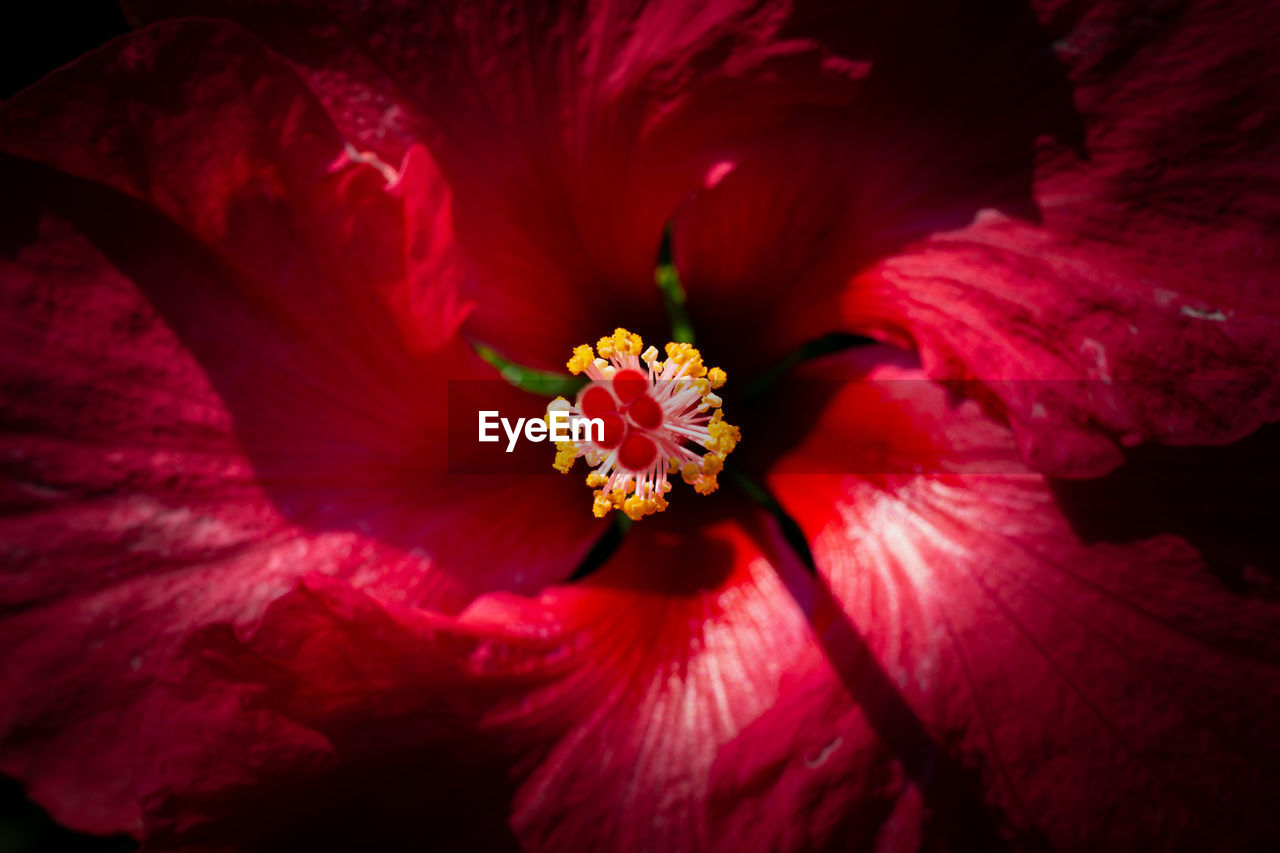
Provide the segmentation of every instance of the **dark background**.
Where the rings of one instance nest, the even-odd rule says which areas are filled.
[[[0,98],[7,98],[46,74],[129,29],[128,23],[114,0],[38,0],[38,2],[6,3],[0,25]]]
[[[130,29],[125,18],[113,0],[39,0],[35,2],[6,4],[0,29],[0,98],[7,98],[38,80],[44,75]],[[0,777],[0,850],[4,853],[118,853],[134,849],[136,845],[128,838],[100,838],[75,834],[60,827],[24,796],[21,786],[9,778]]]

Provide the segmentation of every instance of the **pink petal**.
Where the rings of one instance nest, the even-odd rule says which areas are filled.
[[[466,271],[449,241],[448,194],[422,149],[411,151],[395,187],[376,168],[351,161],[327,117],[289,68],[234,26],[206,22],[162,25],[110,45],[3,105],[3,148],[58,168],[7,155],[1,164],[6,190],[0,275],[3,418],[0,539],[5,542],[0,643],[6,650],[0,693],[11,699],[0,712],[4,770],[27,780],[34,796],[65,823],[92,831],[138,830],[129,766],[139,710],[168,647],[184,633],[213,621],[249,621],[306,572],[331,573],[388,598],[455,611],[491,588],[534,591],[569,574],[600,528],[584,513],[545,513],[547,505],[579,506],[582,485],[558,478],[449,474],[447,379],[478,379],[498,408],[529,406],[529,399],[497,379],[455,336],[463,312],[457,284]]]
[[[948,199],[929,189],[935,171],[920,173],[918,152],[952,144],[944,113],[936,124],[928,114],[904,134],[899,122],[869,147],[875,176],[861,194],[862,223],[887,241],[921,235],[852,281],[842,302],[848,326],[905,331],[915,338],[930,376],[981,379],[1007,411],[1024,454],[1038,467],[1059,474],[1097,474],[1119,463],[1122,448],[1147,441],[1179,445],[1232,442],[1280,415],[1280,387],[1274,365],[1280,358],[1280,227],[1280,141],[1273,43],[1280,32],[1280,19],[1249,2],[1201,3],[1154,14],[1137,13],[1126,4],[1041,4],[1039,14],[1068,79],[1083,138],[1040,139],[1025,174],[1034,208],[1019,209],[1016,173],[991,178],[985,197],[957,185]],[[994,147],[1031,128],[1054,130],[1051,102],[1022,101],[989,125],[973,123],[967,134]],[[962,213],[967,202],[976,215],[967,223],[928,225],[929,221]],[[988,177],[975,153],[968,172]]]
[[[512,830],[525,849],[685,849],[706,841],[705,802],[708,773],[718,748],[777,701],[780,675],[811,648],[807,618],[784,584],[800,580],[791,572],[781,580],[750,534],[730,521],[659,518],[633,529],[616,558],[582,584],[549,590],[537,599],[497,596],[481,599],[456,622],[382,609],[357,593],[332,584],[291,594],[272,607],[259,629],[242,643],[215,631],[192,645],[186,665],[191,668],[157,707],[156,742],[143,752],[161,758],[148,789],[159,841],[244,836],[255,824],[234,811],[241,806],[274,815],[291,803],[302,826],[324,823],[329,800],[306,801],[295,786],[303,772],[319,787],[361,771],[371,751],[405,756],[377,786],[398,823],[377,828],[409,844],[429,832],[447,837],[509,813]],[[402,795],[426,809],[440,804],[440,823],[393,813]],[[406,791],[396,781],[402,763],[422,769]],[[343,811],[334,821],[368,826],[361,817]],[[452,725],[457,731],[447,739],[429,733]],[[425,794],[438,788],[445,805]]]
[[[1014,4],[914,4],[871,12],[823,7],[832,32],[847,32],[859,43],[846,49],[873,62],[864,87],[853,105],[797,117],[772,145],[690,200],[678,217],[674,245],[689,294],[689,310],[709,352],[727,350],[752,318],[769,315],[768,329],[740,360],[746,369],[769,363],[804,339],[847,330],[918,348],[931,377],[987,382],[986,397],[1006,411],[1023,452],[1038,468],[1062,475],[1097,475],[1120,463],[1123,448],[1146,442],[1180,445],[1231,442],[1280,416],[1280,281],[1280,143],[1275,43],[1280,20],[1259,5],[1242,2],[1185,4],[1155,13],[1129,4],[1038,4],[1037,19]]]
[[[812,39],[790,34],[785,4],[736,2],[594,3],[558,11],[503,2],[434,4],[359,11],[346,4],[210,2],[132,5],[148,13],[171,15],[179,11],[225,15],[242,22],[304,68],[323,95],[339,77],[341,100],[354,80],[366,87],[357,105],[374,104],[431,147],[455,191],[458,234],[479,267],[470,331],[521,363],[559,368],[572,347],[621,323],[651,338],[665,333],[667,325],[653,281],[654,262],[663,230],[683,198],[743,151],[762,130],[781,125],[797,105],[847,100],[849,91],[845,64],[828,61]],[[375,117],[354,122],[361,128],[386,124]]]
[[[851,818],[823,799],[832,837],[870,838],[863,791],[879,792],[882,809],[895,809],[875,838],[886,846],[935,833],[961,846],[1007,836],[1066,849],[1104,839],[1117,846],[1250,847],[1280,830],[1269,805],[1280,743],[1275,718],[1280,650],[1273,628],[1278,606],[1258,563],[1230,587],[1205,568],[1212,550],[1194,545],[1177,527],[1152,529],[1136,537],[1100,537],[1076,505],[1064,504],[1053,482],[1021,466],[1012,435],[971,401],[957,403],[911,366],[874,363],[879,354],[869,351],[812,368],[825,378],[855,378],[819,405],[811,392],[833,385],[792,383],[818,414],[807,442],[779,461],[770,483],[787,510],[801,521],[823,580],[840,609],[816,605],[829,668],[799,675],[779,705],[720,755],[726,770],[715,777],[716,800],[727,804],[752,795],[767,814],[791,813],[825,794],[847,803]],[[1177,486],[1191,496],[1217,484],[1246,491],[1262,478],[1215,468]],[[872,765],[868,728],[886,743],[896,763]],[[781,820],[761,847],[795,849]],[[903,777],[919,802],[891,798]],[[797,732],[770,750],[769,731]],[[754,755],[755,772],[743,773],[738,756]],[[1151,483],[1152,489],[1169,489],[1169,477]],[[1129,509],[1106,506],[1113,517]],[[857,783],[838,786],[848,773]]]

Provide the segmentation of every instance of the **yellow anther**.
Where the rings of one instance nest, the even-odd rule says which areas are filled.
[[[556,442],[557,451],[553,464],[554,468],[562,473],[567,473],[572,467],[577,456],[577,447],[571,442]]]
[[[727,380],[727,375],[724,370],[718,367],[713,367],[707,373],[706,378],[709,383],[711,388],[717,390],[723,386]]]
[[[703,445],[724,457],[735,449],[740,438],[740,429],[724,421],[713,417],[712,421],[707,425],[711,437]],[[717,409],[717,414],[721,411]]]
[[[723,470],[723,457],[714,453],[709,453],[703,457],[699,467],[702,473],[713,476]]]
[[[601,358],[607,359],[612,357],[615,353],[614,339],[613,336],[606,336],[600,338],[596,346]]]
[[[615,487],[610,494],[611,501],[614,508],[621,509],[623,506],[626,499],[626,493],[621,488]]]
[[[593,494],[593,501],[592,510],[595,517],[602,518],[608,514],[614,507],[613,503],[610,498],[606,496],[602,490],[596,490]]]
[[[650,365],[656,364],[658,357],[658,351],[655,347],[651,345],[641,354],[641,360]]]
[[[711,389],[710,383],[704,378],[693,380],[692,384],[698,393],[700,395],[704,396],[710,393]]]
[[[613,348],[616,352],[625,355],[639,355],[643,349],[643,343],[641,337],[620,327],[615,330],[612,338]]]
[[[593,488],[597,488],[603,486],[607,481],[607,477],[594,470],[588,474],[586,481],[587,485]]]
[[[681,343],[673,342],[667,344],[666,349],[668,357],[683,368],[682,375],[693,378],[700,378],[706,375],[707,370],[701,359],[701,353],[689,343]]]
[[[674,457],[669,457],[668,460],[667,474],[674,474],[680,471],[680,464],[678,459]]]
[[[718,408],[722,406],[723,401],[719,396],[712,393],[708,393],[703,396],[702,401],[705,406],[711,408]]]
[[[681,469],[681,475],[684,481],[689,484],[693,484],[700,475],[697,462],[687,462]]]
[[[713,475],[703,476],[698,478],[694,485],[695,492],[702,495],[708,495],[717,490],[718,486],[717,478]]]
[[[646,515],[646,511],[645,501],[636,494],[627,499],[624,505],[623,510],[628,517],[634,521],[641,519]]]
[[[595,354],[589,345],[584,344],[574,348],[572,357],[567,363],[567,367],[572,374],[577,375],[586,369],[594,360]]]

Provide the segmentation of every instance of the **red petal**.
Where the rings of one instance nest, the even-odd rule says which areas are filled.
[[[165,678],[150,707],[138,755],[143,771],[138,790],[148,816],[148,847],[264,850],[304,846],[311,850],[515,849],[506,823],[509,786],[494,746],[478,739],[474,723],[462,711],[470,697],[463,695],[466,655],[476,652],[477,640],[438,617],[382,604],[345,584],[315,577],[273,604],[246,641],[224,624],[194,635]]]
[[[559,11],[499,2],[446,3],[362,11],[348,4],[212,0],[174,5],[134,1],[133,7],[157,16],[196,12],[234,17],[307,69],[326,92],[332,77],[367,87],[369,105],[393,104],[393,118],[431,146],[456,192],[459,234],[480,268],[471,331],[520,362],[558,368],[573,345],[618,319],[650,338],[667,328],[652,273],[662,231],[680,203],[716,165],[735,158],[762,129],[786,122],[795,105],[848,99],[844,66],[825,62],[813,41],[789,36],[786,3],[766,2],[588,4]],[[373,116],[359,120],[361,127],[386,123]]]
[[[1279,415],[1280,294],[1280,96],[1257,81],[1275,79],[1280,20],[1246,0],[1222,3],[1191,3],[1149,14],[1123,3],[1036,3],[1036,14],[1015,4],[910,4],[872,12],[820,6],[833,32],[852,33],[875,68],[852,107],[789,125],[768,155],[745,159],[719,183],[692,200],[677,220],[675,248],[689,294],[689,308],[707,352],[729,352],[741,324],[769,314],[769,332],[742,361],[751,370],[802,340],[830,331],[854,331],[917,346],[931,376],[988,381],[987,397],[1007,410],[1024,453],[1040,468],[1062,475],[1096,475],[1119,463],[1122,448],[1146,441],[1180,445],[1234,441]],[[868,20],[838,26],[851,13]]]
[[[28,779],[35,796],[67,824],[95,831],[137,830],[128,748],[157,663],[176,636],[213,620],[249,620],[302,573],[329,572],[390,598],[457,610],[482,591],[499,588],[533,591],[570,573],[598,529],[585,514],[543,512],[547,504],[578,504],[582,486],[557,478],[447,476],[446,379],[494,376],[453,334],[460,318],[455,285],[463,270],[448,240],[447,196],[421,151],[410,154],[398,186],[388,189],[379,170],[344,159],[343,141],[291,70],[236,27],[207,23],[158,26],[90,55],[3,106],[3,147],[113,187],[82,181],[24,159],[2,158],[6,197],[0,266],[4,469],[0,477],[1,537],[8,548],[0,598],[10,611],[0,628],[8,662],[1,677],[4,770]],[[527,397],[495,380],[486,383],[500,408]]]
[[[536,679],[504,699],[494,712],[494,732],[513,739],[538,760],[516,794],[513,823],[523,843],[536,849],[689,849],[706,842],[704,816],[707,776],[718,747],[776,701],[780,675],[811,646],[806,617],[788,590],[802,585],[796,571],[778,571],[761,555],[761,543],[735,523],[708,521],[700,506],[686,506],[679,516],[662,515],[634,528],[616,557],[583,585],[553,591],[536,603],[485,599],[467,613],[470,620],[499,629],[517,625],[529,652],[513,660],[494,646],[494,660],[509,659],[505,672],[529,672]]]
[[[840,682],[818,648],[811,655],[784,675],[778,702],[720,750],[712,770],[709,803],[711,833],[722,849],[796,851],[827,850],[919,850],[920,801],[902,768],[858,706],[838,686]]]
[[[238,441],[286,514],[315,527],[351,528],[454,557],[477,556],[477,541],[458,542],[476,531],[440,519],[443,506],[472,521],[506,503],[506,527],[532,548],[580,548],[591,526],[579,526],[566,540],[526,512],[549,496],[507,499],[529,489],[526,478],[446,479],[446,379],[483,380],[495,375],[452,336],[457,320],[456,281],[468,274],[450,241],[447,194],[424,151],[412,151],[395,187],[388,188],[377,169],[351,163],[326,117],[286,67],[234,26],[202,23],[158,26],[55,75],[5,106],[8,148],[136,194],[180,224],[203,245],[195,245],[160,218],[114,193],[15,162],[13,182],[29,206],[16,211],[9,238],[21,247],[31,233],[60,247],[31,249],[30,260],[13,268],[14,322],[23,329],[33,325],[17,312],[40,308],[16,293],[41,291],[43,278],[56,279],[58,252],[86,257],[81,287],[119,292],[114,302],[151,303],[208,377],[233,421]],[[96,319],[73,313],[43,317],[28,335],[50,337],[51,352],[13,369],[57,376],[84,376],[67,358],[105,357],[125,345],[87,333]],[[477,571],[538,573],[540,560],[511,554],[509,541],[494,560],[469,564]],[[496,381],[484,385],[496,404],[527,404],[527,397]],[[120,415],[149,430],[146,410],[122,409]],[[127,118],[101,109],[103,103],[131,105]],[[51,399],[48,420],[69,416]],[[561,554],[554,575],[572,565],[573,555]],[[56,211],[42,225],[35,209]],[[130,331],[103,326],[96,335]]]
[[[673,221],[674,258],[688,295],[688,309],[702,348],[733,376],[759,375],[805,342],[841,328],[840,315],[821,299],[823,293],[835,292],[847,280],[851,263],[847,208],[848,186],[839,179],[839,164],[847,155],[841,147],[848,132],[838,115],[799,117],[755,156],[734,164],[728,174],[690,198]],[[742,336],[744,327],[752,330],[749,341]]]
[[[273,816],[292,803],[277,831],[327,825],[325,808],[355,808],[328,798],[307,803],[294,787],[310,777],[309,790],[360,772],[370,752],[402,756],[378,787],[391,812],[378,830],[408,838],[483,826],[498,830],[504,808],[524,849],[685,849],[705,843],[706,780],[717,749],[776,701],[780,674],[811,648],[805,615],[747,533],[733,523],[660,517],[635,527],[615,559],[582,585],[551,590],[535,601],[507,596],[482,599],[456,623],[406,628],[406,617],[384,612],[350,593],[300,592],[280,602],[246,644],[202,638],[188,664],[204,670],[173,681],[146,753],[161,756],[148,798],[162,834],[195,832],[244,840],[257,826],[226,812],[242,806]],[[469,753],[477,730],[514,770],[510,791],[494,780],[456,783],[456,771],[474,778],[494,772],[491,752],[448,755],[450,741],[423,733],[423,723],[436,732],[462,721],[454,738]],[[454,811],[429,824],[396,806],[404,796],[430,808],[423,789],[439,790]],[[398,766],[424,767],[407,790],[398,786]],[[344,817],[365,828],[368,821],[346,809]],[[786,585],[800,581],[788,571]]]
[[[860,194],[862,229],[884,244],[926,234],[852,282],[842,304],[847,326],[906,331],[914,337],[932,377],[981,379],[1007,410],[1024,453],[1042,470],[1075,475],[1101,473],[1121,461],[1120,448],[1146,441],[1174,444],[1226,443],[1280,416],[1280,334],[1280,227],[1280,100],[1257,81],[1276,78],[1274,52],[1280,21],[1250,2],[1197,3],[1147,16],[1121,4],[1041,4],[1040,14],[1068,79],[1083,137],[1059,144],[1042,137],[1034,161],[1006,156],[1003,173],[983,166],[982,141],[995,153],[1033,130],[1054,131],[1054,89],[1044,86],[1044,104],[1028,97],[988,123],[972,120],[966,133],[948,133],[952,110],[922,114],[909,129],[896,122],[871,123],[885,132],[869,144],[876,174]],[[985,179],[985,190],[943,180],[947,195],[927,189],[936,171],[921,172],[920,152],[954,149],[933,161],[956,175]],[[958,76],[953,109],[963,109],[972,71]]]
[[[825,647],[835,671],[824,686],[815,677],[757,726],[795,728],[809,753],[767,752],[762,735],[741,744],[758,756],[755,774],[726,776],[717,788],[723,800],[771,790],[770,811],[798,808],[823,789],[845,799],[858,795],[830,784],[853,767],[865,778],[871,771],[843,749],[865,750],[867,725],[883,738],[932,817],[919,831],[975,843],[1011,832],[1037,835],[1054,847],[1075,848],[1103,836],[1119,845],[1249,846],[1277,831],[1265,791],[1274,790],[1278,741],[1273,709],[1280,694],[1280,646],[1272,628],[1280,610],[1254,568],[1234,591],[1205,569],[1206,555],[1174,527],[1123,541],[1084,541],[1078,508],[1066,513],[1052,483],[1019,465],[1012,436],[971,401],[955,405],[944,389],[901,367],[868,368],[875,353],[861,353],[826,369],[856,379],[822,404],[810,398],[806,410],[822,410],[808,441],[780,463],[778,471],[817,471],[844,445],[879,448],[863,468],[850,456],[835,456],[850,474],[775,474],[770,482],[783,505],[801,521],[822,576],[841,606],[838,613],[817,608]],[[802,756],[835,743],[812,782],[800,775]],[[832,820],[833,831],[863,837],[868,827]],[[1211,479],[1180,485],[1191,495],[1212,485]],[[1224,481],[1240,489],[1261,482],[1256,476]],[[903,416],[924,428],[904,432]]]

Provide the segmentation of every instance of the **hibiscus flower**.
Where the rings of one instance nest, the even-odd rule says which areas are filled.
[[[156,849],[814,849],[954,847],[1240,847],[1276,839],[1279,677],[1270,422],[1280,416],[1276,15],[1248,4],[903,3],[888,9],[766,2],[528,5],[500,2],[363,5],[197,0],[127,5],[144,28],[80,59],[1,106],[4,545],[0,765],[63,824],[93,833],[128,832]],[[624,326],[660,348],[671,326],[718,366],[714,401],[742,432],[730,461],[702,464],[666,503],[596,520],[583,472],[531,445],[536,468],[477,473],[460,462],[455,417],[486,409],[540,413],[548,401],[499,378],[588,365],[573,348]]]

